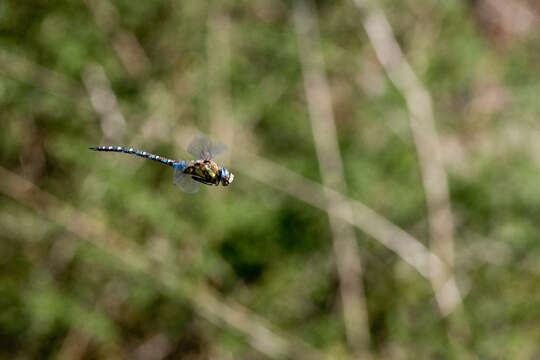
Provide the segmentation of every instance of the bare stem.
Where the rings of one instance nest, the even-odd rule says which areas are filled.
[[[317,16],[304,0],[297,0],[295,4],[293,15],[294,25],[296,33],[304,79],[304,84],[313,135],[323,183],[326,187],[338,189],[342,194],[347,192],[342,160],[340,155],[330,92],[325,73],[323,56],[321,50]],[[328,205],[327,209],[332,233],[333,246],[339,278],[344,321],[349,345],[357,357],[368,354],[370,339],[367,308],[362,281],[362,264],[353,227],[338,216],[336,212],[343,212],[352,218],[353,210],[349,203],[342,203],[327,190],[324,194]]]
[[[391,27],[384,13],[378,6],[376,1],[366,0],[353,0],[361,12],[363,25],[379,60],[392,82],[405,98],[410,117],[410,124],[419,158],[423,182],[427,200],[428,218],[430,233],[430,245],[434,252],[447,265],[437,271],[432,271],[430,278],[441,313],[447,316],[461,301],[461,297],[457,288],[452,271],[454,260],[454,229],[447,178],[442,158],[440,142],[436,129],[431,96],[420,81],[405,57],[394,35]]]

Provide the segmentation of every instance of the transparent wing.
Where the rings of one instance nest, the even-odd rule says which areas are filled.
[[[200,186],[200,183],[192,179],[191,175],[183,173],[184,172],[180,169],[175,168],[174,171],[174,183],[178,185],[184,192],[189,193],[194,193],[198,191]]]
[[[214,144],[208,137],[203,135],[200,135],[192,141],[188,147],[187,151],[198,159],[207,160],[214,158],[226,150],[227,150],[227,146],[223,144],[219,143]]]
[[[226,151],[228,148],[228,146],[224,144],[220,143],[212,143],[210,147],[210,153],[212,156],[212,158],[214,158],[218,156],[222,153]]]

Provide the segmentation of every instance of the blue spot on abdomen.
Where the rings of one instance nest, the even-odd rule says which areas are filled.
[[[181,170],[185,168],[186,167],[186,163],[183,159],[182,161],[176,162],[173,164],[174,169],[175,168],[177,168]]]

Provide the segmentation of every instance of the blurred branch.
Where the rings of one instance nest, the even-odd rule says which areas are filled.
[[[441,313],[447,316],[461,301],[461,297],[451,270],[454,262],[454,251],[453,246],[454,228],[450,202],[448,184],[443,162],[440,141],[436,130],[431,96],[422,84],[407,61],[394,35],[391,27],[384,13],[378,6],[376,1],[366,0],[353,0],[355,5],[361,10],[362,22],[378,58],[392,82],[405,98],[410,116],[410,123],[418,153],[424,187],[426,195],[430,233],[430,244],[435,254],[447,264],[438,271],[433,271],[430,277]]]
[[[280,334],[272,329],[261,319],[246,308],[235,302],[223,299],[214,291],[203,285],[197,286],[186,281],[179,281],[176,270],[169,264],[159,262],[155,259],[149,259],[142,247],[125,238],[115,231],[108,229],[104,223],[87,215],[64,203],[49,193],[43,191],[25,179],[0,166],[0,192],[16,200],[62,226],[72,233],[117,258],[134,271],[147,275],[159,282],[170,296],[190,300],[191,304],[203,318],[220,325],[224,324],[242,333],[253,347],[270,358],[281,358],[285,356],[302,359],[323,359],[322,353],[298,339],[294,338],[291,334]]]
[[[347,186],[345,180],[343,165],[340,154],[330,92],[325,74],[324,63],[320,42],[317,16],[304,0],[297,0],[294,7],[293,18],[304,79],[304,84],[317,155],[320,166],[321,175],[324,186],[336,189],[343,193],[347,193]],[[367,307],[362,282],[362,265],[353,227],[338,216],[336,212],[341,211],[352,217],[353,211],[350,203],[340,203],[339,198],[332,196],[329,192],[325,192],[331,230],[333,235],[333,244],[340,283],[341,298],[343,307],[343,315],[349,347],[354,350],[357,357],[368,353],[370,339]]]
[[[92,339],[90,335],[85,331],[81,329],[75,327],[71,327],[65,337],[61,347],[57,355],[56,354],[56,359],[61,360],[76,360],[84,358],[84,354],[85,354]]]
[[[166,358],[170,353],[172,349],[171,341],[167,335],[162,333],[153,334],[141,344],[136,347],[130,357],[136,360],[158,360]]]
[[[119,16],[115,8],[110,4],[109,0],[86,0],[86,3],[93,15],[95,22],[100,30],[107,36],[124,67],[130,75],[135,77],[143,75],[150,70],[150,62],[143,48],[133,33],[122,28],[118,20]]]
[[[360,202],[346,197],[340,193],[303,177],[292,171],[278,164],[256,155],[237,152],[234,156],[234,168],[255,179],[278,190],[286,193],[324,211],[332,210],[333,215],[358,228],[394,252],[406,262],[415,268],[423,276],[429,279],[430,271],[430,261],[433,266],[432,271],[439,271],[445,265],[436,255],[432,253],[420,242],[412,236]],[[335,200],[334,208],[330,209],[327,198],[331,197]],[[352,208],[352,213],[348,210]]]
[[[119,108],[117,99],[114,93],[103,69],[101,66],[91,66],[87,67],[82,75],[83,82],[87,90],[93,107],[95,111],[100,117],[100,121],[103,132],[107,139],[116,143],[120,142],[124,135],[126,126],[126,122]]]

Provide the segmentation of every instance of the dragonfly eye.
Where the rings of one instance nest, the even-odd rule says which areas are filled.
[[[221,182],[222,186],[227,186],[231,183],[233,182],[234,176],[234,175],[224,168],[220,168],[218,174],[218,180]]]
[[[234,179],[234,175],[233,173],[229,173],[228,177],[227,178],[226,185],[225,184],[224,182],[223,185],[226,186],[227,186],[228,185],[232,183]]]

